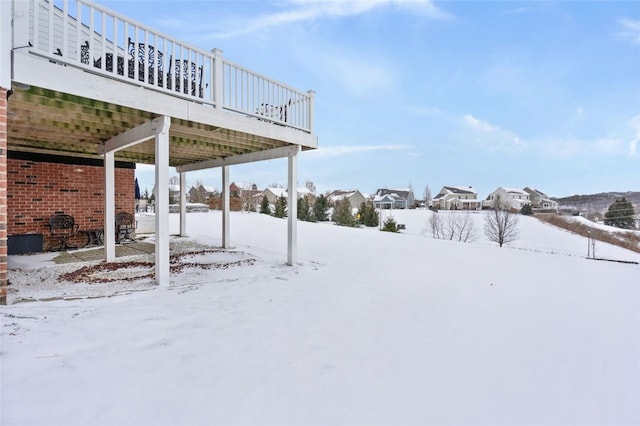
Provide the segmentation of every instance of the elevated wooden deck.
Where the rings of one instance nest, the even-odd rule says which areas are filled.
[[[8,150],[14,150],[100,158],[100,145],[125,131],[160,116],[171,116],[169,165],[180,166],[294,145],[307,149],[317,148],[317,139],[313,132],[313,92],[302,92],[227,61],[220,50],[205,51],[178,41],[90,1],[47,0],[13,0],[12,94],[8,101]],[[116,160],[154,164],[154,142],[147,141],[116,151]]]

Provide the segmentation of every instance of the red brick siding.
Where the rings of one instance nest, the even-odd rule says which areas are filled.
[[[14,159],[9,158],[7,164],[7,173],[8,187],[7,196],[10,207],[8,214],[8,235],[36,233],[44,234],[44,251],[57,242],[50,238],[47,225],[49,217],[57,212],[73,215],[80,229],[104,228],[104,168],[99,166],[75,165]],[[116,168],[115,185],[115,197],[116,211],[125,211],[133,213],[135,209],[134,190],[135,169]],[[73,243],[82,243],[87,238],[79,238]]]
[[[0,87],[0,304],[6,304],[7,266],[7,89]]]

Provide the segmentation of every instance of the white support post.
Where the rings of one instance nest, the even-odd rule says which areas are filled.
[[[216,48],[211,51],[214,55],[214,84],[213,82],[214,95],[215,109],[222,109],[224,102],[224,84],[223,75],[224,71],[223,60],[223,50]]]
[[[301,147],[297,146],[293,153],[288,158],[288,223],[287,264],[291,266],[295,265],[297,254],[297,157]]]
[[[16,38],[20,38],[24,46],[28,46],[28,32],[22,31],[22,35],[20,30],[28,30],[29,19],[28,15],[22,18],[22,22],[20,22],[20,17],[16,16],[16,25],[21,25],[14,27],[12,23],[13,14],[12,7],[19,8],[19,5],[13,6],[12,2],[6,1],[0,1],[0,87],[8,89],[11,89],[12,69],[12,44],[11,46],[13,36],[12,29],[15,34]]]
[[[114,152],[108,152],[104,154],[104,198],[105,202],[104,213],[104,232],[103,236],[104,248],[104,258],[106,262],[111,262],[115,261],[115,201],[115,156]]]
[[[169,285],[170,281],[169,230],[169,131],[171,120],[169,116],[163,116],[154,120],[155,140],[155,187],[156,185],[155,228],[156,241],[155,248],[155,267],[156,283],[164,286]]]
[[[180,236],[183,237],[187,236],[186,229],[186,173],[179,173],[180,187]]]
[[[223,166],[222,169],[222,237],[222,248],[230,248],[229,233],[229,218],[230,202],[229,179],[229,166]]]
[[[0,6],[2,9],[2,28],[1,32],[3,41],[0,44],[10,43],[13,37],[13,49],[28,48],[30,39],[30,25],[29,2],[25,1],[1,1]],[[2,50],[2,54],[9,54],[10,50]],[[10,35],[13,28],[13,36]],[[11,20],[13,17],[13,25]],[[10,63],[5,65],[9,66]]]
[[[314,134],[314,126],[315,104],[315,92],[316,91],[310,90],[306,93],[308,94],[310,98],[309,109],[308,114],[309,112],[309,129],[310,133]]]

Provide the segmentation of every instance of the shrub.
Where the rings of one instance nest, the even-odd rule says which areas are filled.
[[[297,202],[297,219],[304,221],[312,221],[312,212],[311,212],[307,196],[299,198]]]
[[[317,221],[328,221],[328,214],[329,204],[328,200],[325,196],[321,194],[316,199],[315,203],[313,207],[313,219]]]
[[[398,232],[397,224],[394,219],[393,217],[389,217],[383,222],[383,226],[381,230],[387,232]]]
[[[271,214],[270,204],[268,198],[265,196],[264,195],[260,204],[260,213],[265,214]]]
[[[523,205],[520,211],[520,214],[525,215],[533,215],[533,212],[532,207],[530,204],[526,204],[524,205]]]
[[[281,195],[281,196],[277,198],[275,205],[274,212],[273,216],[279,218],[283,218],[287,216],[287,201],[286,197],[283,196],[285,195]]]
[[[379,225],[378,215],[372,203],[362,202],[358,211],[357,215],[357,219],[359,223],[365,226],[371,227],[375,227]]]
[[[352,213],[352,208],[350,203],[348,199],[344,199],[336,202],[335,204],[333,216],[333,220],[336,225],[343,226],[347,226],[352,227],[356,225],[356,221]]]

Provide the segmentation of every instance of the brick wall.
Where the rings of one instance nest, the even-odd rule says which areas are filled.
[[[6,304],[7,266],[7,173],[6,175],[7,167],[7,89],[0,87],[0,304]]]
[[[7,218],[8,235],[42,234],[44,238],[43,251],[56,244],[57,240],[50,237],[47,225],[50,216],[56,213],[65,213],[73,216],[80,229],[104,228],[104,170],[99,160],[90,160],[77,158],[48,156],[33,154],[9,152],[7,163],[7,199],[10,206]],[[135,169],[132,164],[117,164],[115,180],[115,199],[116,211],[135,212],[134,190]],[[79,237],[75,240],[69,240],[75,244],[83,244],[87,238]]]

